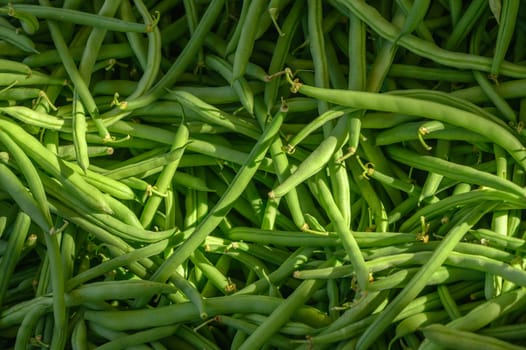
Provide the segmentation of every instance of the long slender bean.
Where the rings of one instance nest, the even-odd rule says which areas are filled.
[[[520,141],[507,130],[498,124],[483,119],[469,112],[446,106],[429,101],[424,101],[406,97],[398,96],[397,97],[384,94],[376,94],[365,92],[330,89],[324,89],[306,85],[297,81],[293,81],[289,73],[288,77],[294,92],[299,92],[310,97],[313,97],[344,106],[358,108],[378,110],[382,111],[424,116],[462,127],[476,132],[487,137],[505,149],[524,168],[526,168],[526,151]]]
[[[389,324],[394,318],[423,288],[430,273],[440,266],[447,257],[448,253],[454,246],[471,227],[478,222],[485,213],[495,205],[493,204],[489,205],[484,203],[475,207],[464,217],[459,222],[449,233],[446,238],[442,241],[441,247],[434,251],[432,256],[429,260],[418,272],[404,289],[400,292],[392,303],[387,306],[385,310],[380,313],[378,318],[367,328],[360,338],[357,345],[358,349],[367,349]]]

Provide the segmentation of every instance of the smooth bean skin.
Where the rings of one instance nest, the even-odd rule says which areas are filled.
[[[458,224],[451,230],[447,236],[441,243],[441,247],[434,251],[432,256],[429,260],[413,278],[406,287],[400,292],[392,303],[388,305],[375,321],[370,325],[360,338],[357,345],[358,349],[367,349],[375,340],[396,316],[419,293],[424,286],[431,273],[445,261],[448,253],[471,227],[480,220],[480,218],[494,205],[481,204],[466,214]]]
[[[406,35],[398,39],[397,43],[419,56],[427,58],[441,64],[463,69],[470,69],[490,72],[492,60],[491,58],[444,50],[434,44],[410,35]],[[333,0],[331,1],[345,12],[351,12],[367,24],[377,33],[384,38],[391,41],[396,40],[399,32],[398,28],[394,25],[386,20],[375,8],[369,5],[364,0],[355,1]],[[507,62],[502,62],[499,73],[517,78],[524,78],[526,75],[526,70],[518,65]],[[482,4],[486,1],[480,1]]]
[[[128,22],[114,18],[106,17],[90,13],[74,10],[57,7],[50,8],[50,7],[32,5],[18,4],[13,4],[12,7],[15,11],[19,10],[22,12],[28,13],[40,18],[66,22],[90,26],[101,27],[113,31],[147,33],[148,29],[146,24],[134,23]]]
[[[325,89],[303,84],[298,81],[293,81],[289,73],[289,81],[292,87],[292,91],[340,105],[357,108],[423,116],[465,128],[478,133],[486,137],[502,147],[526,170],[526,150],[522,142],[518,139],[505,128],[500,125],[484,119],[472,113],[430,101],[425,101],[403,96],[395,96],[357,91],[330,89]]]
[[[85,314],[86,320],[95,322],[110,329],[119,330],[135,330],[199,319],[199,312],[195,306],[191,303],[184,303],[160,307],[155,309],[141,309],[126,311],[103,311],[87,310]],[[271,313],[276,307],[283,303],[283,299],[265,296],[239,295],[240,296],[217,297],[206,299],[205,305],[210,317],[221,314],[248,313],[257,313],[267,315]],[[327,315],[315,308],[307,306],[302,306],[297,310],[291,319],[303,322],[314,327],[321,327],[329,324],[329,319]]]
[[[14,173],[4,164],[0,162],[0,171],[1,187],[10,194],[11,198],[44,230],[44,232],[51,232],[52,228],[41,208],[31,194],[26,191],[26,188]]]
[[[453,348],[461,350],[464,350],[481,348],[489,350],[517,350],[524,349],[524,347],[512,344],[489,336],[485,336],[465,331],[453,330],[441,324],[434,324],[423,327],[421,331],[427,339],[442,347]]]

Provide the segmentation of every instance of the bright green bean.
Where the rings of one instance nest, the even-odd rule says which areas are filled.
[[[15,174],[4,164],[0,162],[0,170],[1,186],[5,190],[24,212],[28,214],[31,218],[34,221],[46,232],[50,232],[53,230],[53,226],[48,221],[43,211],[32,195],[28,192],[23,184]]]
[[[471,332],[453,330],[443,325],[437,324],[432,324],[421,329],[425,337],[437,345],[441,347],[453,348],[461,350],[465,350],[479,348],[483,348],[489,350],[516,350],[523,349],[523,347],[516,345],[488,336],[479,335]]]
[[[36,50],[34,42],[28,37],[23,34],[18,34],[15,30],[11,30],[0,25],[0,39],[26,52],[38,53],[38,50]]]
[[[166,280],[173,269],[183,263],[186,259],[204,240],[210,233],[220,222],[231,207],[233,203],[242,193],[248,182],[252,178],[278,131],[283,121],[284,115],[279,112],[266,128],[256,144],[250,153],[248,159],[242,167],[237,173],[236,176],[220,199],[196,228],[194,232],[177,250],[174,254],[165,261],[152,277],[152,280],[157,281]]]
[[[14,222],[12,231],[7,242],[6,253],[2,255],[0,266],[0,305],[3,305],[9,285],[9,281],[12,277],[15,271],[15,269],[21,257],[23,246],[28,235],[31,221],[31,217],[20,211],[16,216],[16,218]]]
[[[207,55],[205,58],[205,64],[211,69],[221,74],[224,79],[231,84],[239,99],[239,100],[244,107],[250,114],[254,114],[254,94],[251,88],[246,79],[241,77],[235,80],[232,80],[232,68],[228,62],[224,60],[219,57],[212,55]]]
[[[286,54],[289,50],[295,33],[299,24],[303,6],[295,2],[289,11],[287,17],[283,23],[282,27],[283,35],[278,37],[274,51],[273,51],[268,70],[270,81],[265,85],[264,98],[267,114],[270,114],[279,94],[279,88],[281,81],[278,76],[285,66]]]
[[[176,152],[178,156],[174,160],[167,164],[160,174],[155,185],[160,193],[164,193],[168,188],[176,171],[181,157],[184,151],[184,146],[187,142],[189,133],[187,127],[182,123],[179,127],[172,144],[171,151]],[[154,215],[161,201],[161,197],[155,196],[151,196],[146,202],[141,213],[141,222],[145,228],[150,225]]]
[[[43,215],[47,223],[48,227],[53,227],[51,216],[47,204],[47,200],[44,187],[32,162],[23,151],[8,135],[3,132],[0,132],[0,141],[9,151],[15,159],[20,171],[25,178],[32,195],[38,204]]]
[[[322,281],[312,280],[306,280],[301,283],[265,320],[245,341],[241,346],[239,350],[244,350],[258,348],[262,346],[266,338],[271,336],[278,331],[280,327],[286,323],[298,308],[308,300],[314,291],[322,285]],[[322,266],[329,266],[335,263],[333,261],[329,260],[322,264]]]
[[[409,165],[429,171],[464,182],[472,183],[493,188],[515,194],[522,197],[526,195],[526,193],[523,188],[506,179],[474,169],[470,167],[450,162],[434,157],[423,155],[417,155],[417,154],[398,147],[391,146],[387,148],[388,154],[394,159]]]
[[[259,21],[260,15],[264,10],[267,0],[253,0],[250,4],[247,10],[245,18],[243,22],[241,32],[235,49],[233,66],[232,79],[234,81],[245,75],[246,68],[253,50],[256,39],[257,29],[258,29],[257,24]]]
[[[493,204],[489,205],[485,202],[476,206],[464,216],[442,241],[441,247],[434,251],[432,255],[429,259],[422,267],[409,283],[379,315],[379,316],[365,331],[360,338],[357,345],[358,349],[367,349],[375,340],[387,327],[401,310],[413,299],[417,296],[424,286],[431,273],[445,261],[449,253],[468,230],[475,224],[476,224],[485,213],[495,205]]]
[[[502,0],[502,6],[498,23],[498,33],[490,73],[495,78],[497,78],[510,43],[515,32],[515,26],[519,10],[520,2],[507,0]]]
[[[131,110],[148,105],[159,97],[165,93],[165,88],[170,87],[175,81],[179,79],[188,66],[192,63],[215,21],[219,16],[221,10],[224,4],[224,0],[213,0],[203,15],[191,39],[166,73],[147,93],[133,100],[127,101],[121,105],[121,108]]]
[[[302,84],[296,81],[293,82],[291,77],[288,75],[294,92],[299,92],[305,95],[325,100],[337,104],[356,108],[371,109],[399,113],[424,116],[474,131],[484,136],[498,144],[506,150],[522,167],[526,169],[526,152],[521,142],[503,127],[497,124],[479,117],[469,112],[459,110],[454,108],[429,101],[424,101],[406,97],[381,94],[375,94],[366,92],[329,89],[319,88]]]
[[[288,193],[290,189],[296,186],[314,175],[322,169],[330,160],[335,151],[339,149],[344,142],[347,134],[347,130],[346,126],[348,121],[346,117],[341,117],[337,124],[334,127],[330,135],[299,165],[295,172],[279,185],[268,194],[270,198],[280,197]]]

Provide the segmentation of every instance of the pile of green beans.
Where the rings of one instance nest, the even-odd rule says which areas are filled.
[[[514,0],[327,0],[98,0],[94,1],[0,0],[0,349],[236,349],[355,349],[359,350],[446,349],[526,349],[526,49],[526,3]]]

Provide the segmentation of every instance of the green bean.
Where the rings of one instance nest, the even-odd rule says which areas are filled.
[[[0,107],[2,112],[12,117],[30,125],[41,127],[48,129],[55,130],[59,130],[68,132],[72,132],[72,126],[69,122],[65,128],[66,123],[65,121],[45,113],[34,111],[29,108],[22,106],[11,106],[7,107]]]
[[[103,197],[102,193],[97,189],[88,183],[66,163],[59,158],[40,144],[34,137],[30,135],[19,126],[8,120],[0,119],[0,128],[11,136],[16,143],[25,151],[32,160],[45,170],[60,180],[67,190],[78,195],[86,204],[95,209],[105,211],[111,213],[111,209]]]
[[[1,73],[13,73],[22,74],[26,76],[27,78],[31,77],[33,72],[32,71],[30,67],[20,62],[12,60],[4,59],[0,59],[1,69]]]
[[[39,24],[38,20],[34,15],[21,11],[15,11],[11,8],[7,8],[7,14],[12,17],[18,19],[23,29],[26,33],[31,35],[36,33],[39,28]]]
[[[0,275],[0,305],[3,305],[8,288],[9,280],[13,275],[16,267],[20,259],[23,245],[28,235],[31,219],[28,215],[20,211],[16,216],[16,218],[14,222],[12,231],[7,242],[6,253],[2,255],[0,267],[2,273]]]
[[[456,52],[448,51],[438,47],[434,44],[410,35],[406,35],[398,39],[399,45],[422,57],[427,58],[441,64],[462,69],[468,69],[479,70],[488,72],[490,71],[492,59],[484,57]],[[336,5],[341,7],[346,12],[350,11],[366,23],[377,33],[382,37],[391,41],[396,39],[398,34],[398,29],[379,14],[377,10],[363,1],[358,1],[348,2],[341,0],[332,0]],[[522,68],[512,63],[504,62],[501,65],[501,73],[507,75],[518,78],[525,77],[526,71]]]
[[[173,91],[173,95],[176,96],[177,101],[180,102],[183,108],[188,108],[197,113],[200,118],[205,122],[217,125],[242,134],[255,139],[259,138],[259,133],[254,125],[248,120],[239,118],[228,114],[188,93],[183,91]]]
[[[418,138],[419,130],[422,125],[422,122],[410,122],[408,123],[404,123],[381,132],[376,135],[375,141],[375,145],[381,146],[399,142],[414,140]],[[428,138],[436,138],[439,140],[463,140],[470,143],[479,143],[488,142],[489,140],[485,137],[466,129],[452,126],[448,124],[443,124],[445,128],[442,130],[435,131],[431,134],[421,135],[422,139],[424,140]]]
[[[269,149],[273,162],[274,168],[279,182],[283,181],[290,173],[290,165],[285,153],[283,150],[283,145],[280,138],[276,137],[270,146]],[[293,220],[297,227],[304,227],[305,221],[297,192],[294,188],[286,196],[286,200]],[[262,126],[263,129],[267,118],[264,112],[264,106],[260,103],[256,104],[255,114],[261,128]],[[272,227],[271,221],[275,221],[275,217],[271,219],[266,211],[261,227],[268,228],[263,225],[264,224]],[[277,209],[277,203],[279,203],[279,199],[268,200],[267,208],[271,208],[275,203],[275,209]],[[288,105],[283,101],[279,111],[282,114],[287,113],[288,109]],[[277,215],[278,211],[274,210],[274,215]]]
[[[461,281],[470,281],[468,280],[478,281],[482,280],[484,276],[483,272],[476,273],[472,270],[450,267],[441,267],[434,272],[427,283],[428,286],[432,285],[436,285],[440,286],[454,282]],[[380,277],[370,284],[369,290],[373,291],[380,290],[388,290],[394,288],[402,288],[406,286],[408,281],[411,279],[418,270],[418,268],[409,267],[409,268],[401,270],[388,276]]]
[[[1,185],[5,191],[9,193],[11,197],[25,213],[27,213],[31,218],[34,221],[47,233],[53,231],[53,227],[49,222],[40,206],[31,194],[27,191],[25,187],[15,174],[4,164],[0,162],[0,171]]]
[[[243,3],[238,17],[236,26],[228,42],[224,52],[224,57],[234,52],[238,44],[240,36],[243,30],[243,25],[244,25],[249,8],[250,3]]]
[[[28,312],[23,319],[17,332],[16,337],[16,341],[14,349],[27,349],[27,347],[30,342],[31,337],[38,320],[42,318],[48,311],[47,305],[41,305],[37,305]]]
[[[487,325],[497,318],[508,313],[513,310],[519,310],[524,308],[525,299],[524,296],[524,287],[510,292],[504,293],[488,301],[479,305],[463,316],[454,320],[447,324],[448,329],[467,331],[475,331]],[[425,340],[422,345],[422,349],[428,350],[437,348],[437,346]]]
[[[159,283],[149,281],[137,280],[132,280],[128,281],[115,281],[93,282],[83,286],[81,286],[70,291],[66,296],[71,299],[69,302],[76,305],[87,304],[94,301],[101,300],[124,300],[146,295],[152,296],[157,294],[166,293],[175,293],[176,287],[169,284]]]
[[[389,176],[396,176],[394,167],[392,162],[389,161],[380,148],[376,147],[373,143],[374,137],[369,130],[365,130],[361,133],[363,134],[363,138],[360,142],[361,148],[363,152],[364,157],[368,159],[370,163],[373,163],[378,170],[384,173]],[[385,187],[385,189],[389,198],[394,205],[401,202],[402,198],[400,192],[394,189],[389,187]],[[358,154],[355,160],[359,160]],[[388,206],[387,202],[386,200],[385,205]],[[350,163],[353,164],[352,160]]]
[[[322,202],[324,202],[327,213],[333,224],[343,245],[348,257],[353,265],[360,290],[366,290],[369,280],[369,272],[365,265],[365,262],[359,246],[356,241],[352,233],[348,228],[343,217],[330,193],[329,189],[326,183],[324,183],[323,179],[318,177],[316,180],[316,184],[320,192]]]
[[[247,183],[253,176],[257,169],[283,121],[284,115],[279,112],[266,128],[256,144],[250,153],[248,158],[233,180],[229,185],[226,191],[221,198],[209,212],[205,218],[199,224],[194,232],[177,250],[174,254],[165,261],[152,277],[152,280],[157,281],[166,280],[173,269],[183,263],[186,259],[204,240],[209,234],[219,223],[231,207],[233,203],[241,194]]]
[[[131,57],[133,53],[128,43],[117,43],[115,44],[106,44],[102,46],[97,58],[99,61],[111,59],[122,59]],[[60,63],[60,58],[57,53],[57,49],[51,49],[43,52],[25,57],[22,62],[32,68],[43,67],[53,64]],[[69,51],[74,61],[79,61],[82,59],[82,55],[84,51],[84,47],[71,47]],[[57,80],[57,84],[64,84],[64,79],[61,80]],[[35,75],[38,72],[34,71]],[[29,80],[32,77],[28,77]]]
[[[342,117],[334,127],[330,135],[299,165],[295,172],[279,185],[268,194],[270,198],[280,197],[288,193],[290,189],[314,175],[321,170],[324,165],[328,163],[336,150],[342,145],[345,140],[347,132],[346,128],[347,118]]]
[[[138,162],[124,165],[120,167],[103,172],[102,175],[111,179],[118,180],[124,179],[136,176],[144,177],[148,175],[162,171],[163,167],[172,162],[181,158],[181,153],[185,146],[179,147],[166,153],[159,154]]]
[[[17,33],[15,30],[11,30],[0,25],[0,39],[1,39],[10,44],[26,52],[38,53],[38,50],[36,50],[34,42],[28,37],[22,34]]]
[[[358,349],[366,349],[385,329],[396,316],[423,288],[429,275],[445,261],[448,254],[468,230],[490,209],[495,205],[493,204],[489,205],[485,203],[476,206],[463,217],[458,222],[443,240],[440,248],[434,251],[432,255],[403,290],[396,296],[392,303],[387,306],[385,310],[380,313],[378,318],[367,328],[360,338],[357,345]]]
[[[175,86],[171,91],[184,91],[192,94],[198,98],[209,104],[215,105],[232,103],[240,101],[238,95],[231,85],[225,86]],[[253,93],[257,95],[267,86],[259,82],[249,81],[248,84]],[[169,92],[161,98],[172,100],[177,99],[171,92]]]
[[[380,49],[373,63],[370,71],[368,74],[368,78],[365,89],[366,91],[377,92],[380,90],[384,82],[386,76],[394,59],[398,49],[396,43],[398,39],[392,42],[382,40]],[[395,24],[401,26],[401,22],[403,19],[403,15],[401,11],[397,11],[392,21]]]
[[[111,156],[114,152],[114,148],[106,146],[89,146],[88,144],[87,150],[89,158],[98,157],[102,157]],[[73,161],[77,159],[74,148],[74,145],[70,144],[71,145],[63,145],[59,146],[57,150],[57,154],[61,159],[69,161]]]
[[[377,319],[377,315],[371,314],[357,321],[343,327],[336,331],[331,332],[308,337],[306,341],[311,345],[318,345],[322,344],[334,343],[341,340],[354,338],[359,335],[370,326],[375,319]]]
[[[519,323],[517,324],[513,324],[501,326],[493,326],[479,330],[477,333],[484,335],[495,337],[500,339],[507,340],[522,339],[524,336],[524,323]]]
[[[193,264],[202,271],[205,276],[214,284],[216,288],[224,294],[229,294],[233,291],[235,291],[235,285],[233,285],[229,278],[223,275],[206,257],[200,250],[196,250],[189,257]]]
[[[470,332],[453,330],[443,325],[437,324],[433,324],[425,327],[421,330],[426,338],[436,344],[442,347],[453,347],[457,349],[471,349],[484,347],[484,349],[493,350],[518,350],[524,348],[489,336],[480,335]]]
[[[415,332],[423,326],[436,323],[443,322],[447,319],[447,313],[444,311],[431,311],[429,312],[424,312],[415,314],[406,318],[397,324],[396,329],[396,333],[392,340],[390,341],[389,345],[391,346],[399,339]]]
[[[293,271],[306,262],[306,261],[313,253],[313,248],[299,248],[289,256],[286,260],[281,263],[277,269],[272,272],[265,278],[260,279],[247,285],[242,289],[235,292],[234,294],[254,294],[266,288],[271,287],[271,283],[277,285],[283,282],[287,278],[288,278]]]
[[[524,276],[521,274],[521,270],[517,269],[506,263],[498,262],[492,259],[476,255],[463,255],[455,252],[447,259],[446,264],[457,266],[462,266],[473,269],[489,272],[502,277],[521,286],[526,284],[524,280]]]
[[[362,128],[367,129],[386,129],[391,128],[403,123],[421,119],[420,117],[401,114],[374,112],[367,111],[362,119]]]
[[[247,111],[251,114],[254,114],[254,94],[250,87],[249,83],[245,79],[241,77],[236,80],[232,80],[232,68],[228,62],[224,60],[219,57],[212,55],[207,55],[205,58],[205,62],[208,67],[213,70],[219,73],[225,80],[231,84],[239,99],[239,100]]]
[[[257,325],[252,322],[243,319],[231,317],[224,315],[219,315],[214,317],[214,321],[242,331],[248,335],[253,333],[257,329]],[[267,340],[271,345],[276,346],[282,349],[292,349],[291,345],[290,340],[286,338],[280,334],[275,334]]]
[[[511,237],[504,236],[493,231],[486,229],[479,228],[470,232],[474,237],[481,241],[481,244],[498,247],[500,249],[511,249],[516,250],[520,252],[526,247],[526,242],[522,239]]]
[[[473,75],[469,72],[460,70],[456,70],[439,68],[429,68],[416,65],[400,64],[391,64],[388,74],[389,77],[398,78],[408,78],[424,80],[432,80],[447,81],[465,83],[472,83],[474,80]]]
[[[368,163],[363,166],[364,171],[363,176],[366,178],[371,178],[389,186],[394,188],[399,189],[410,194],[416,194],[419,190],[412,184],[392,177],[380,172],[374,168],[374,164]]]
[[[65,290],[69,291],[82,284],[100,276],[121,266],[128,264],[133,261],[139,261],[140,259],[155,255],[163,251],[167,246],[168,242],[167,240],[163,240],[126,253],[109,260],[101,263],[85,271],[78,274],[66,281]]]
[[[37,203],[43,216],[47,222],[47,226],[51,228],[53,225],[48,206],[44,187],[40,179],[34,166],[31,161],[23,151],[7,134],[0,132],[0,141],[9,151],[14,156],[20,171],[23,175],[27,183],[32,195]]]
[[[144,45],[143,39],[139,33],[135,32],[131,32],[127,31],[126,34],[129,44],[143,71],[146,69],[147,64],[146,62],[147,60],[146,55],[147,57],[146,49]],[[120,15],[123,20],[132,22],[135,21],[134,13],[131,4],[128,2],[121,2],[120,7]]]
[[[157,23],[159,19],[157,18],[152,18],[148,10],[142,1],[134,0],[135,7],[147,23],[148,32],[147,30],[148,41],[147,63],[143,70],[143,74],[139,80],[133,93],[126,98],[130,99],[134,99],[135,97],[143,95],[154,83],[157,78],[160,69],[161,59],[161,48],[162,50],[161,35]]]
[[[57,23],[52,21],[48,21],[48,24],[53,41],[66,70],[75,87],[89,114],[93,117],[98,117],[99,112],[97,106],[92,97],[87,85],[82,78],[68,50],[68,48]],[[48,0],[40,0],[42,8],[49,7],[50,5]],[[100,137],[105,137],[104,130],[99,128],[99,133],[102,133]]]
[[[209,6],[203,15],[196,29],[192,38],[163,77],[150,89],[148,93],[133,100],[127,101],[120,106],[126,110],[133,110],[145,106],[149,104],[165,93],[165,88],[171,86],[178,79],[188,66],[194,59],[199,49],[202,45],[212,26],[219,15],[219,13],[224,4],[224,0],[214,0]]]
[[[87,128],[83,105],[80,101],[77,93],[75,90],[73,100],[73,107],[72,120],[73,132],[72,134],[73,138],[73,142],[75,149],[76,159],[78,164],[85,173],[86,173],[89,166],[88,143],[87,145],[86,136]]]
[[[221,274],[226,275],[228,274],[232,265],[232,258],[228,255],[221,255],[215,263],[215,267]],[[218,296],[218,291],[211,281],[207,281],[204,287],[202,288],[201,293],[203,297],[207,298],[211,297]],[[206,247],[205,250],[206,252]]]
[[[71,337],[71,345],[73,350],[88,350],[88,345],[87,328],[85,320],[81,317],[75,322]]]
[[[107,30],[125,32],[133,32],[144,33],[148,32],[148,26],[145,24],[133,23],[112,18],[75,10],[57,7],[29,5],[25,4],[14,4],[11,6],[14,11],[22,11],[40,18],[49,20],[66,22],[95,27],[100,27]]]
[[[85,49],[84,49],[79,66],[79,71],[80,75],[88,86],[91,79],[91,74],[103,41],[106,34],[107,30],[103,28],[93,28],[87,40]],[[108,17],[112,17],[115,13],[122,1],[117,1],[113,2],[105,1],[103,5],[99,11],[98,15]]]
[[[488,2],[481,0],[476,0],[471,2],[467,8],[462,16],[455,25],[450,35],[447,39],[444,46],[445,50],[452,50],[457,48],[463,39],[467,36],[471,29],[477,22],[485,11],[487,7]]]
[[[175,325],[157,327],[142,331],[132,334],[120,337],[106,343],[98,347],[100,350],[107,349],[121,349],[140,344],[165,338],[168,336],[173,334],[181,325],[177,324]]]
[[[424,101],[406,97],[398,96],[397,97],[386,95],[355,91],[335,90],[324,89],[305,85],[298,82],[293,82],[291,78],[289,81],[293,87],[293,91],[300,92],[305,95],[321,99],[344,106],[348,106],[358,108],[371,109],[415,115],[421,115],[468,129],[487,137],[508,151],[517,162],[526,168],[525,153],[522,144],[508,131],[499,125],[488,120],[485,120],[469,112],[463,111],[429,101]]]
[[[251,2],[247,10],[245,18],[243,22],[241,32],[235,49],[232,76],[232,81],[236,81],[245,74],[247,65],[253,50],[254,44],[256,40],[257,28],[257,24],[259,21],[260,14],[262,13],[267,2],[266,0],[256,0]]]
[[[46,231],[44,235],[47,251],[47,255],[49,259],[51,284],[53,303],[53,336],[50,346],[53,348],[64,348],[67,341],[67,331],[68,323],[65,296],[65,289],[64,272],[61,265],[62,264],[59,244],[58,239],[58,235],[52,235]]]
[[[87,310],[85,314],[85,319],[89,321],[95,322],[109,329],[118,330],[135,330],[172,324],[200,318],[199,313],[195,306],[191,303],[183,303],[164,306],[153,309],[141,309],[125,311],[105,311]],[[247,313],[259,313],[267,315],[276,309],[284,300],[279,298],[264,296],[241,295],[235,296],[208,298],[205,303],[210,317],[222,314]],[[291,319],[303,322],[314,327],[321,327],[326,326],[329,322],[328,316],[315,308],[306,305],[300,307]]]
[[[311,334],[317,332],[317,329],[303,323],[299,322],[289,321],[283,325],[283,327],[280,331],[280,333],[291,335],[302,335]],[[247,314],[244,318],[255,322],[261,324],[265,320],[265,316],[258,314]]]
[[[439,285],[437,288],[438,293],[441,301],[444,306],[444,308],[448,314],[449,318],[452,320],[456,319],[462,316],[458,307],[456,304],[454,299],[452,298],[448,288],[446,285]]]
[[[309,0],[307,3],[307,19],[309,39],[309,46],[312,58],[314,69],[314,85],[325,88],[329,88],[329,78],[327,58],[324,54],[325,50],[325,43],[322,26],[323,18],[322,5],[321,1],[315,0]],[[320,114],[327,111],[329,107],[327,103],[322,100],[318,100],[318,111]],[[327,123],[324,127],[324,135],[328,136],[331,124]]]
[[[404,22],[403,26],[400,31],[399,37],[412,33],[416,29],[420,29],[417,27],[421,26],[431,4],[431,1],[427,0],[415,0],[412,5],[411,8],[406,15],[407,16]],[[403,1],[398,0],[397,3],[403,10],[405,5]],[[424,38],[429,41],[429,35]]]
[[[524,196],[523,189],[508,180],[503,179],[497,176],[473,169],[473,168],[450,162],[434,157],[417,154],[398,147],[391,146],[386,149],[391,157],[406,164],[431,171],[456,180],[467,182],[472,182],[476,184],[510,192],[520,196]],[[410,159],[414,155],[414,161]]]
[[[322,126],[330,121],[345,115],[347,109],[330,109],[317,117],[313,119],[307,124],[294,136],[289,140],[285,150],[289,153],[293,153],[297,145],[303,141],[306,137]]]
[[[489,201],[494,200],[507,200],[514,201],[513,199],[508,197],[508,195],[500,191],[487,190],[481,189],[455,195],[441,200],[435,203],[426,206],[419,210],[400,226],[400,230],[404,232],[413,232],[409,230],[419,226],[418,225],[422,216],[429,220],[443,214],[445,212],[454,208],[459,204],[466,205],[477,202],[481,200],[485,200]]]
[[[241,346],[239,350],[248,349],[252,349],[261,347],[267,337],[271,336],[278,331],[281,326],[287,322],[297,309],[309,299],[313,292],[321,286],[322,282],[315,280],[306,280],[301,283],[266,319],[245,341]],[[329,260],[322,264],[322,267],[334,264],[334,261]]]
[[[502,0],[502,8],[500,14],[498,29],[498,33],[496,41],[495,50],[491,67],[490,74],[495,78],[497,78],[503,61],[514,33],[520,4],[514,1]]]
[[[472,71],[475,79],[484,92],[497,108],[508,122],[517,122],[517,117],[515,113],[508,103],[498,94],[488,80],[482,73],[477,71]],[[470,51],[475,54],[479,54],[480,38],[482,32],[481,28],[484,26],[482,25],[477,28],[472,36],[470,46]],[[503,26],[499,26],[499,30],[500,28]],[[492,70],[494,69],[492,64]],[[493,59],[497,59],[496,57]]]
[[[181,157],[184,151],[184,145],[188,139],[188,128],[183,124],[181,124],[175,136],[171,149],[172,152],[176,152],[177,157],[174,160],[167,164],[160,174],[155,185],[160,192],[164,193],[167,189],[174,175]],[[151,196],[146,202],[141,215],[141,222],[145,228],[150,225],[154,215],[161,201],[161,197],[155,196],[156,197]]]
[[[105,329],[96,324],[92,323],[88,323],[89,332],[92,336],[96,336],[97,338],[102,339],[114,340],[124,336],[129,335],[124,332],[119,332],[111,330]],[[152,349],[144,344],[142,346],[138,345],[130,348],[136,350],[150,350]]]
[[[281,81],[279,78],[280,73],[284,68],[286,57],[285,53],[289,51],[292,41],[300,21],[300,17],[303,9],[301,5],[295,2],[289,11],[287,17],[283,23],[282,27],[283,35],[278,37],[274,51],[273,51],[268,70],[270,81],[265,84],[264,94],[264,98],[267,114],[270,114],[279,93],[279,88]]]
[[[196,348],[203,349],[220,350],[220,347],[214,342],[209,339],[205,336],[201,335],[197,332],[187,326],[183,325],[177,329],[175,333],[187,342],[192,345]]]

